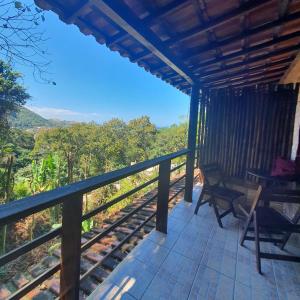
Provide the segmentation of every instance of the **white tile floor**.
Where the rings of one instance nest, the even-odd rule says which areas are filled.
[[[263,276],[257,273],[255,267],[254,245],[252,241],[245,242],[245,247],[239,246],[239,238],[241,234],[242,222],[230,216],[224,218],[224,230],[218,227],[212,208],[205,206],[201,207],[197,216],[194,213],[195,202],[199,193],[199,188],[196,187],[194,193],[194,203],[190,204],[182,201],[173,209],[169,216],[167,236],[154,230],[139,244],[96,290],[88,299],[149,299],[153,300],[160,299],[220,299],[224,300],[231,299],[278,299],[283,300],[300,299],[300,264],[273,260],[262,260],[262,266]],[[287,247],[287,251],[300,255],[299,241],[293,236]],[[279,251],[277,247],[267,244],[262,244],[264,251]]]

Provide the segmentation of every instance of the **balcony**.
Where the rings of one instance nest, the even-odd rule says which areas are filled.
[[[263,261],[263,275],[259,275],[255,270],[254,244],[246,241],[246,247],[241,247],[238,242],[243,222],[228,215],[222,230],[218,226],[210,206],[202,206],[197,216],[193,212],[200,187],[196,186],[193,195],[194,172],[195,166],[217,162],[228,175],[243,179],[248,168],[271,171],[273,161],[278,157],[295,158],[299,141],[299,94],[298,72],[300,59],[297,55],[300,48],[299,32],[300,6],[296,1],[262,1],[203,1],[202,6],[196,1],[128,1],[35,0],[41,9],[52,10],[64,22],[77,25],[82,33],[94,36],[98,43],[103,44],[190,96],[190,107],[187,149],[63,187],[58,189],[4,205],[0,211],[0,227],[58,204],[62,205],[62,226],[0,257],[0,266],[8,263],[41,245],[57,237],[61,238],[60,259],[53,265],[12,292],[8,291],[5,298],[18,299],[34,292],[55,275],[58,282],[55,296],[72,300],[86,297],[82,293],[84,280],[95,274],[107,259],[114,254],[144,226],[152,222],[153,231],[134,249],[126,253],[126,257],[90,296],[90,299],[234,299],[300,299],[300,266],[295,263],[267,260]],[[82,215],[82,198],[86,193],[155,166],[159,168],[159,175],[86,214]],[[82,241],[80,224],[155,182],[158,186],[152,195],[127,212],[121,211],[120,218],[105,227],[88,240]],[[148,205],[153,205],[151,212],[133,229],[123,228],[124,238],[113,244],[111,250],[87,268],[82,268],[82,257],[86,251],[110,234]],[[285,251],[299,255],[299,241],[293,235]],[[187,161],[175,168],[171,168],[172,159],[185,156]],[[168,215],[169,203],[177,197],[184,198]],[[186,168],[178,178],[172,178],[172,173],[181,168]],[[277,246],[263,246],[265,251],[279,251]]]
[[[167,235],[153,230],[125,259],[96,290],[88,299],[230,299],[300,299],[300,264],[291,262],[263,260],[263,276],[257,273],[255,263],[254,242],[247,242],[244,248],[238,244],[243,224],[241,220],[228,215],[222,230],[218,225],[212,208],[207,205],[200,208],[198,215],[194,215],[195,202],[198,198],[201,187],[196,185],[193,195],[193,204],[182,201],[174,207],[169,216],[168,225],[169,230]],[[294,237],[286,249],[287,252],[296,255],[300,255],[300,240]],[[264,244],[264,251],[280,253],[279,247]]]

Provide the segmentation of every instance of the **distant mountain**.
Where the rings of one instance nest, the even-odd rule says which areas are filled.
[[[24,107],[21,107],[18,112],[12,113],[9,118],[9,123],[11,127],[21,129],[30,129],[47,128],[60,127],[64,127],[68,126],[74,122],[49,119],[44,118],[38,114]]]

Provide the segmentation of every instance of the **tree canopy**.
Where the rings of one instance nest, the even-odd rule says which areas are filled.
[[[8,115],[13,112],[17,110],[20,106],[25,104],[30,97],[23,86],[17,82],[21,78],[21,74],[12,70],[11,66],[0,60],[0,136],[4,134],[3,131],[8,129]]]

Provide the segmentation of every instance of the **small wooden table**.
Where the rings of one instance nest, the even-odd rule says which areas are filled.
[[[259,184],[260,184],[264,187],[271,185],[281,184],[285,184],[291,182],[295,182],[299,181],[299,177],[298,175],[278,176],[271,176],[269,172],[264,171],[257,169],[250,169],[248,170],[247,171],[246,176],[252,176],[258,179]]]
[[[280,176],[271,176],[269,172],[264,171],[257,169],[248,169],[246,173],[246,177],[248,176],[252,176],[258,179],[258,183],[263,187],[268,187],[273,186],[286,184],[292,182],[299,182],[299,177],[298,175]],[[269,206],[269,202],[268,201],[264,201],[264,206]]]

